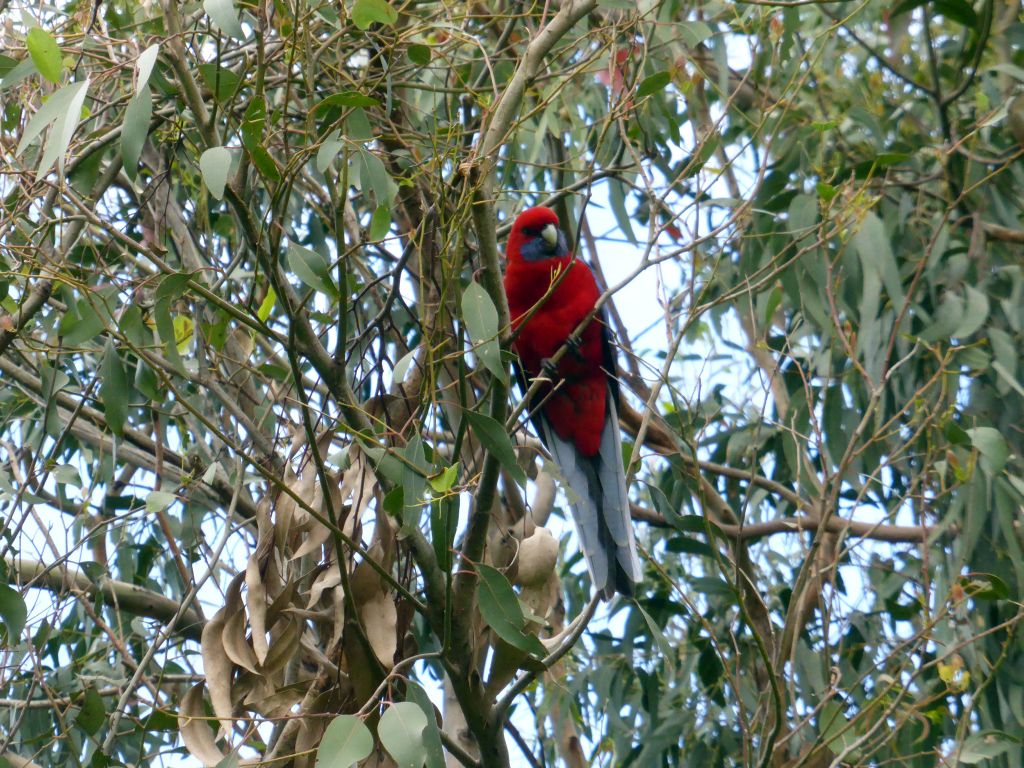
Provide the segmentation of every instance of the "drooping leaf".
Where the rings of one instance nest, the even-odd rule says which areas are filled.
[[[499,318],[497,310],[487,291],[475,281],[471,281],[463,293],[462,300],[462,315],[467,331],[474,346],[474,350],[480,361],[491,373],[503,381],[507,381],[507,370],[501,359],[501,350],[497,339]]]
[[[437,715],[435,707],[424,688],[410,679],[406,684],[406,698],[420,707],[426,718],[426,726],[422,732],[426,755],[425,768],[445,768],[445,756],[437,722]]]
[[[20,593],[6,584],[0,584],[0,619],[2,619],[7,632],[7,644],[12,645],[18,643],[27,618],[27,608],[24,600]]]
[[[112,341],[108,340],[104,353],[100,374],[101,378],[100,397],[104,406],[106,421],[112,432],[119,437],[123,436],[127,413],[129,394],[129,382],[118,352]]]
[[[152,97],[148,87],[143,87],[139,92],[129,103],[125,111],[124,123],[121,138],[121,146],[122,158],[126,174],[133,180],[137,177],[139,159],[149,130],[152,113]]]
[[[545,648],[535,636],[526,632],[526,620],[517,595],[504,575],[492,566],[478,564],[474,567],[480,577],[478,592],[478,601],[481,614],[484,620],[503,640],[516,648],[540,658],[545,655]]]
[[[74,722],[89,735],[95,735],[106,721],[106,710],[103,698],[94,687],[88,686],[79,704],[80,708]]]
[[[1005,440],[999,431],[991,427],[975,427],[965,431],[970,437],[972,445],[976,448],[981,456],[981,467],[991,476],[1000,473],[1008,460],[1010,455],[1010,451]]]
[[[518,483],[525,485],[526,479],[525,472],[518,464],[512,442],[503,425],[488,415],[479,412],[466,410],[464,414],[477,437],[486,449],[493,455]]]
[[[26,39],[26,46],[30,56],[36,68],[43,77],[55,84],[59,83],[63,72],[63,64],[61,51],[52,35],[48,32],[38,27],[34,27],[27,32]]]
[[[21,155],[28,145],[50,125],[54,123],[67,114],[81,89],[85,87],[88,80],[81,82],[73,83],[65,86],[49,97],[30,120],[23,132],[15,153],[17,155]]]
[[[295,242],[289,242],[288,249],[288,262],[291,269],[300,280],[306,285],[329,296],[337,297],[338,291],[330,275],[330,261],[318,252],[305,247]]]
[[[224,191],[227,181],[231,164],[231,153],[226,147],[212,147],[203,152],[200,158],[199,164],[204,183],[212,196],[218,200],[223,199]]]
[[[159,43],[154,43],[145,49],[139,56],[136,63],[136,94],[141,93],[142,90],[148,87],[149,79],[155,65],[159,51]]]
[[[237,39],[245,39],[245,34],[240,22],[238,10],[232,0],[204,0],[203,5],[204,10],[216,26],[229,35]]]
[[[368,756],[373,751],[373,736],[362,720],[352,715],[340,715],[331,721],[317,750],[315,768],[349,768]]]
[[[398,702],[388,707],[381,717],[377,731],[382,745],[392,757],[399,768],[422,768],[426,758],[426,748],[423,738],[423,732],[427,725],[427,718],[419,706],[412,702]]]
[[[394,25],[398,18],[398,12],[385,0],[355,0],[351,12],[352,21],[360,30],[366,30],[374,23],[379,23],[388,26]]]
[[[641,99],[654,94],[663,90],[668,86],[671,81],[671,76],[668,71],[662,71],[649,76],[643,79],[637,88],[636,97]]]

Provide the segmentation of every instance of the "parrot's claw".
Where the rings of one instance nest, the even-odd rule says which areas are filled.
[[[554,363],[551,358],[543,358],[541,361],[540,377],[553,382],[558,380],[559,376],[557,363]]]

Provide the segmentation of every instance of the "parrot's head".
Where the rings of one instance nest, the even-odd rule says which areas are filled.
[[[570,254],[565,236],[559,226],[558,218],[554,211],[547,207],[537,206],[526,210],[518,216],[514,223],[508,240],[507,253],[509,259],[520,259],[530,262],[535,262],[553,258],[564,258]]]

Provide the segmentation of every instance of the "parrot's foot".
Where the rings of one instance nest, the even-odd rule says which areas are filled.
[[[561,378],[558,369],[558,364],[554,362],[551,358],[543,358],[541,361],[541,365],[540,376],[537,378],[542,378],[552,382],[558,381]]]
[[[582,349],[582,341],[576,334],[570,334],[566,339],[564,343],[568,351],[577,361],[586,362],[586,359],[583,354]]]

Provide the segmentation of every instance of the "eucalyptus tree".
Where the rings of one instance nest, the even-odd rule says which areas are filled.
[[[890,6],[784,0],[485,2],[228,0],[3,3],[0,260],[0,505],[4,509],[0,750],[9,765],[680,765],[719,766],[1020,765],[1024,727],[1021,642],[1024,283],[1021,216],[1020,3],[909,0]],[[577,254],[594,264],[617,341],[625,464],[646,574],[634,600],[595,601],[567,517],[563,479],[522,417],[524,395],[513,384],[501,251],[513,215],[533,203],[555,207]]]

